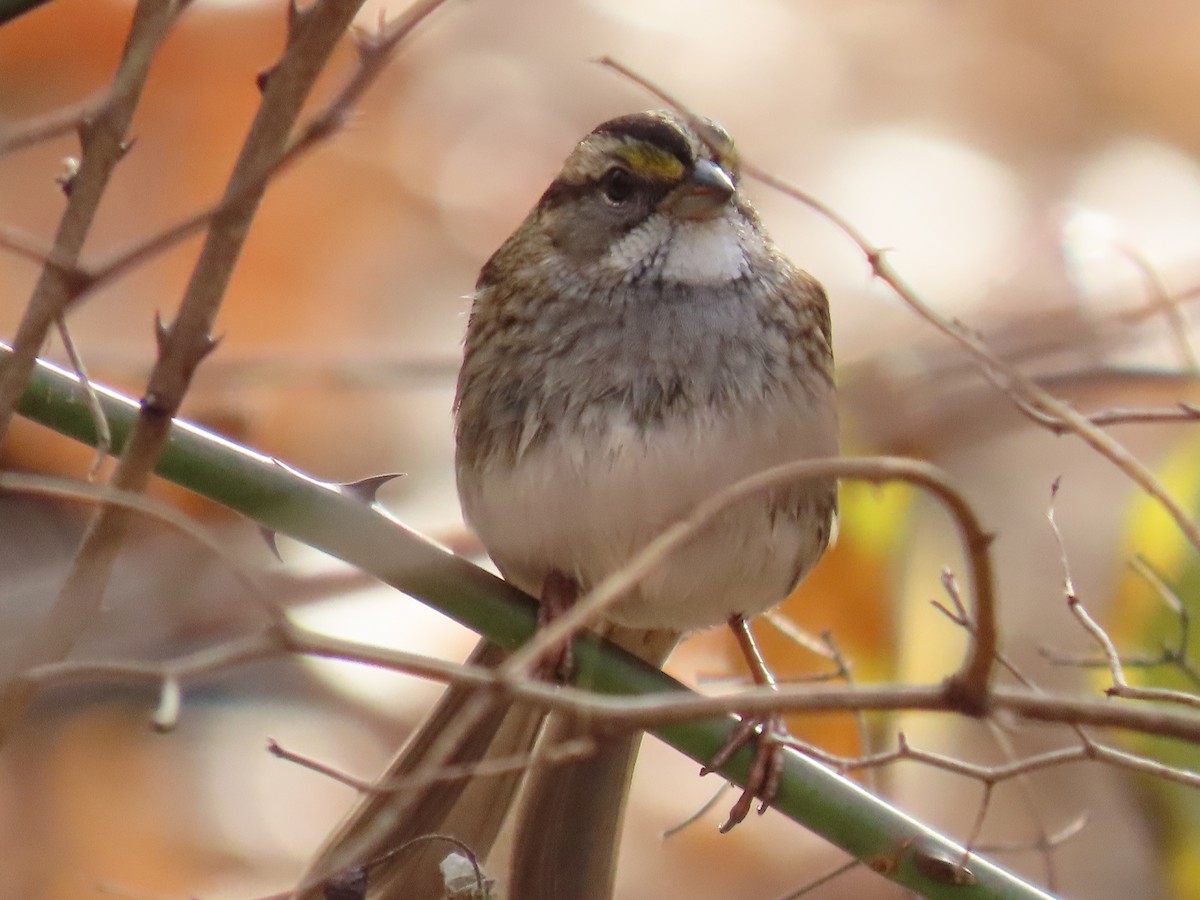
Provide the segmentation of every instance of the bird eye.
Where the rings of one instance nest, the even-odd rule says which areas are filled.
[[[631,198],[637,186],[636,179],[628,170],[620,166],[613,166],[604,173],[600,180],[600,187],[605,197],[611,204],[618,205],[623,204]]]

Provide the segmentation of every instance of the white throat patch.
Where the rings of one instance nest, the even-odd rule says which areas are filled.
[[[647,264],[659,271],[665,280],[692,285],[723,283],[748,274],[750,265],[744,245],[747,240],[756,239],[752,229],[743,227],[735,213],[731,211],[715,219],[703,221],[675,221],[660,213],[652,215],[643,223],[616,242],[604,259],[604,265],[627,272],[644,271]]]

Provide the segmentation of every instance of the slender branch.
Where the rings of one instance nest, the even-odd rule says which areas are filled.
[[[1200,421],[1200,407],[1190,403],[1180,402],[1176,406],[1159,408],[1117,408],[1084,414],[1087,421],[1098,427],[1107,427],[1124,424],[1147,424]],[[1042,412],[1032,405],[1019,398],[1013,398],[1013,402],[1019,407],[1026,416],[1057,435],[1062,435],[1070,430],[1067,424],[1060,419]]]
[[[1200,551],[1200,527],[1168,493],[1150,469],[1122,445],[1069,405],[1048,393],[1035,382],[1002,360],[970,329],[936,311],[903,279],[887,258],[884,249],[873,244],[848,220],[833,209],[802,190],[743,160],[741,168],[745,174],[807,206],[829,221],[855,244],[864,255],[874,275],[890,287],[909,308],[963,348],[973,357],[980,370],[1024,411],[1033,410],[1060,423],[1063,430],[1075,434],[1113,464],[1160,504],[1194,548]],[[606,56],[599,62],[638,84],[695,121],[700,121],[684,105],[642,76]],[[971,682],[987,681],[979,677],[989,663],[977,659]]]
[[[958,322],[947,318],[934,310],[904,281],[886,258],[882,249],[874,247],[860,233],[834,212],[797,189],[767,173],[752,167],[745,167],[748,174],[808,205],[831,220],[862,249],[875,275],[891,287],[906,304],[940,331],[957,342],[973,356],[979,366],[1007,395],[1020,401],[1018,409],[1032,409],[1061,423],[1063,431],[1073,433],[1114,465],[1160,504],[1194,548],[1200,550],[1200,529],[1185,510],[1170,496],[1151,470],[1117,441],[1066,403],[1058,399],[995,355],[978,336]]]
[[[1105,692],[1109,696],[1129,699],[1175,703],[1200,709],[1200,695],[1171,689],[1138,687],[1130,685],[1125,678],[1122,661],[1113,641],[1104,629],[1090,614],[1075,592],[1069,569],[1061,532],[1054,517],[1053,499],[1057,492],[1058,484],[1056,479],[1052,492],[1052,500],[1047,516],[1059,545],[1062,563],[1065,572],[1064,587],[1071,612],[1100,648],[1109,671],[1112,684]]]
[[[478,688],[481,694],[509,697],[554,711],[569,712],[618,729],[644,729],[656,731],[665,726],[729,714],[748,715],[771,712],[810,713],[838,711],[918,711],[948,713],[960,712],[955,696],[943,686],[910,685],[838,687],[780,684],[777,689],[753,688],[714,697],[696,695],[663,676],[663,690],[648,695],[616,696],[528,679],[516,680],[504,673],[342,639],[286,625],[272,625],[257,634],[163,663],[137,663],[122,661],[61,662],[42,665],[23,673],[27,679],[45,687],[70,683],[115,680],[158,685],[166,677],[185,683],[252,661],[289,653],[361,663],[448,684]],[[1103,726],[1200,743],[1200,715],[1145,705],[1117,704],[1102,698],[1055,696],[1035,690],[994,687],[991,707],[1031,722]],[[948,758],[947,767],[961,765],[963,774],[976,775],[970,764]],[[1019,767],[998,768],[1000,781],[1021,771]],[[892,759],[882,754],[865,759]]]
[[[434,11],[445,4],[446,0],[418,0],[391,24],[381,25],[379,32],[353,32],[359,59],[357,68],[332,100],[316,115],[305,123],[291,140],[273,151],[265,150],[255,159],[247,159],[245,152],[239,164],[245,168],[236,173],[220,201],[86,268],[79,267],[76,273],[80,286],[74,299],[111,281],[188,237],[215,219],[239,214],[237,210],[256,205],[267,184],[314,148],[340,131],[356,103],[375,81],[391,59],[399,44]],[[291,76],[281,63],[271,69],[264,85],[269,92],[272,83]],[[363,0],[337,0],[342,4],[360,6]],[[265,91],[262,103],[264,110],[273,102]]]
[[[600,582],[569,611],[544,628],[505,664],[508,673],[528,673],[542,654],[601,617],[604,611],[635,587],[671,554],[696,536],[714,518],[733,505],[770,488],[820,478],[854,479],[875,483],[905,481],[926,489],[944,504],[958,529],[972,576],[975,624],[964,663],[945,683],[963,711],[976,715],[986,710],[990,671],[996,652],[997,638],[993,572],[989,549],[991,540],[970,506],[939,469],[927,463],[903,458],[880,458],[805,460],[774,467],[736,482],[700,503],[686,518],[669,527],[617,571]]]
[[[0,128],[0,156],[62,135],[77,130],[83,122],[94,119],[101,115],[113,97],[111,90],[104,90],[89,99],[62,107],[17,123],[11,123]]]
[[[223,542],[194,520],[168,504],[149,496],[120,490],[109,486],[85,483],[61,477],[12,472],[0,472],[0,492],[6,492],[35,495],[91,504],[110,504],[169,525],[210,551],[225,563],[240,582],[275,618],[278,614],[260,580],[260,575],[244,562]]]
[[[79,130],[83,152],[67,205],[49,254],[56,262],[44,266],[22,318],[13,345],[13,356],[0,379],[0,445],[4,440],[14,409],[52,325],[63,313],[76,285],[69,271],[75,265],[111,175],[127,150],[125,136],[155,53],[179,11],[187,4],[174,0],[139,0],[119,67],[111,84],[109,102],[100,105],[96,116],[85,121]]]
[[[1033,845],[1023,841],[1001,842],[988,843],[979,847],[980,852],[1020,852],[1032,849],[1053,849],[1067,842],[1080,834],[1089,822],[1087,813],[1082,813],[1067,824],[1052,834],[1048,834]]]
[[[448,765],[422,773],[410,773],[391,782],[370,781],[358,778],[320,761],[286,749],[270,738],[267,748],[270,754],[324,776],[364,794],[391,794],[418,789],[432,783],[496,776],[527,771],[539,765],[553,766],[581,760],[595,754],[596,746],[593,740],[585,738],[566,740],[553,747],[540,748],[536,751],[502,757],[492,757],[466,764]]]
[[[94,479],[112,446],[112,436],[99,399],[93,388],[85,366],[68,329],[65,319],[60,317],[55,321],[58,332],[73,369],[86,394],[88,407],[92,416],[97,436],[97,443],[92,464],[88,472],[89,480]]]
[[[321,139],[347,112],[336,100],[329,109],[338,110],[324,127],[311,128],[289,147],[288,138],[302,105],[331,52],[356,13],[363,0],[320,0],[301,10],[293,7],[288,19],[288,38],[282,57],[266,80],[259,112],[253,122],[223,198],[227,205],[213,218],[206,241],[174,322],[159,331],[159,359],[151,374],[134,431],[123,451],[112,480],[117,489],[137,492],[144,488],[197,367],[216,345],[210,332],[250,225],[266,188],[267,174],[277,169],[280,161]],[[128,523],[124,509],[103,506],[93,517],[66,582],[50,612],[20,654],[15,671],[64,656],[97,610]],[[360,53],[360,71],[368,74],[350,79],[357,92],[344,93],[339,99],[346,103],[358,96],[381,70],[392,48],[441,2],[423,1],[412,8],[389,44]],[[0,692],[0,745],[5,740],[33,696],[31,686],[13,678]]]
[[[818,888],[833,881],[857,867],[862,865],[862,861],[855,858],[852,858],[811,879],[803,885],[775,899],[778,900],[799,900]]]
[[[1200,359],[1190,336],[1187,322],[1176,301],[1170,295],[1157,272],[1141,252],[1131,245],[1123,244],[1116,248],[1139,269],[1151,301],[1148,307],[1155,312],[1164,316],[1177,347],[1181,363],[1194,374],[1200,372]]]

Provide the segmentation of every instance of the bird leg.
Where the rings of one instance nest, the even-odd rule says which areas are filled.
[[[731,809],[728,819],[720,828],[721,833],[726,833],[746,818],[756,797],[761,801],[758,810],[760,816],[774,798],[779,786],[784,764],[783,749],[792,743],[792,738],[786,727],[782,716],[778,713],[770,712],[754,716],[744,716],[725,744],[701,771],[702,776],[722,767],[741,748],[752,741],[755,745],[754,756],[743,793]],[[747,620],[740,614],[731,617],[728,623],[738,643],[756,684],[777,689],[776,680],[765,664],[752,635]]]
[[[580,595],[579,585],[574,579],[557,570],[550,570],[543,583],[538,614],[538,629],[544,628],[570,610]],[[549,650],[539,660],[536,672],[540,679],[562,683],[570,680],[574,670],[574,662],[570,638]]]

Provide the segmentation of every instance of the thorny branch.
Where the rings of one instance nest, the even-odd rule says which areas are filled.
[[[260,110],[251,127],[223,198],[224,207],[213,216],[206,241],[174,322],[158,329],[159,357],[149,379],[136,424],[111,481],[118,490],[137,492],[143,490],[198,365],[216,346],[210,332],[250,225],[270,177],[279,165],[333,132],[348,112],[348,107],[373,81],[398,43],[444,0],[421,0],[376,41],[360,40],[360,69],[325,111],[291,144],[287,141],[303,103],[329,55],[356,14],[362,0],[320,0],[303,9],[290,8],[287,41],[281,60],[265,82]],[[0,745],[4,741],[33,697],[33,687],[18,674],[36,664],[64,657],[98,608],[129,519],[124,509],[105,506],[93,516],[63,588],[50,611],[23,648],[0,694]],[[0,402],[6,380],[21,368],[17,348],[0,381]],[[62,292],[58,298],[65,303],[71,292]]]
[[[69,271],[75,265],[111,175],[127,150],[125,135],[144,86],[152,58],[175,18],[187,6],[186,0],[138,0],[125,49],[106,100],[97,107],[95,117],[77,120],[82,151],[80,165],[49,256],[56,262],[44,266],[13,342],[13,358],[0,377],[0,440],[2,444],[17,402],[51,327],[61,317],[77,286]]]

